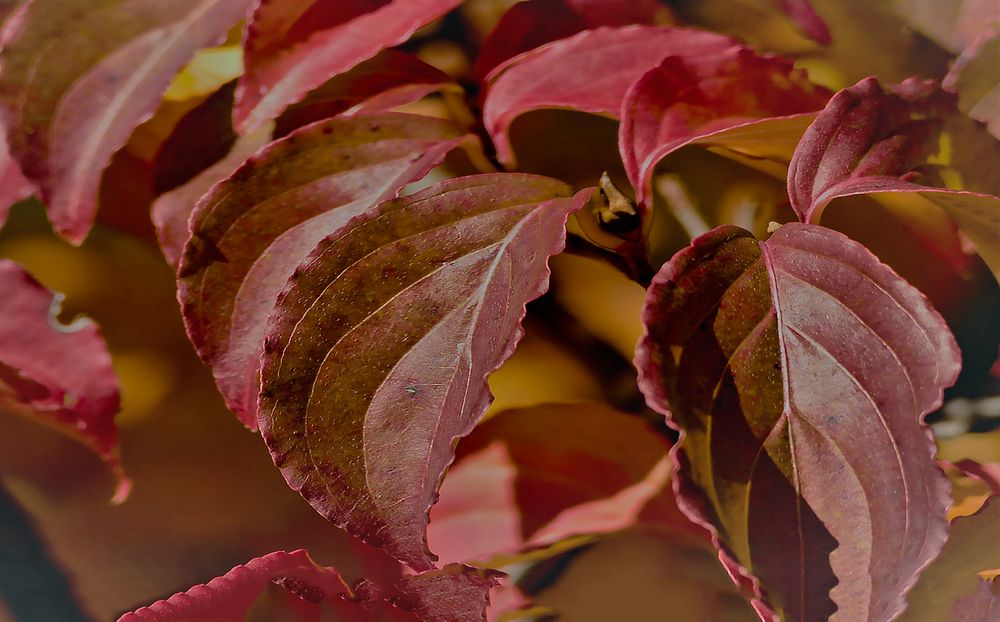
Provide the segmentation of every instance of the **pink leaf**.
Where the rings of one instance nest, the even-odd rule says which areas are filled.
[[[511,7],[501,18],[494,29],[485,39],[475,63],[475,75],[481,80],[494,68],[508,59],[552,41],[568,37],[582,31],[600,26],[624,26],[632,24],[655,24],[670,21],[670,14],[666,6],[655,0],[526,0]]]
[[[118,433],[114,420],[120,404],[119,385],[111,367],[111,359],[98,327],[88,320],[80,318],[69,325],[61,325],[56,318],[62,296],[52,294],[15,263],[8,260],[0,260],[0,331],[0,408],[43,422],[85,444],[110,466],[119,483],[113,500],[123,502],[131,486],[119,462]]]
[[[114,154],[143,120],[153,113],[176,72],[200,49],[216,42],[245,15],[249,0],[116,0],[96,5],[88,0],[33,0],[23,5],[5,25],[0,76],[0,106],[12,152],[27,177],[37,185],[56,230],[72,243],[80,243],[88,233],[94,219],[102,173]]]
[[[953,382],[961,366],[958,349],[944,322],[921,295],[862,246],[833,231],[813,225],[786,223],[764,243],[738,227],[720,227],[697,239],[661,269],[649,291],[643,317],[647,331],[636,352],[641,386],[649,404],[684,434],[674,454],[681,468],[675,480],[680,504],[689,517],[712,530],[731,574],[753,580],[763,612],[773,609],[791,620],[822,620],[835,613],[843,620],[890,620],[904,609],[903,597],[923,567],[939,553],[947,532],[948,483],[932,458],[935,448],[922,417],[941,404],[942,390]]]
[[[780,0],[781,7],[785,12],[806,35],[813,40],[823,45],[829,45],[833,40],[826,22],[819,16],[809,0]]]
[[[664,505],[673,505],[669,484],[670,466],[667,460],[668,442],[640,419],[599,404],[553,404],[501,413],[485,422],[459,443],[458,456],[441,488],[439,501],[432,510],[427,542],[443,561],[489,561],[497,556],[507,558],[530,549],[557,543],[572,537],[618,531],[635,525],[648,524],[643,518],[644,509],[665,499]],[[684,530],[690,523],[678,514],[672,524],[655,514],[655,524]]]
[[[320,243],[289,281],[269,321],[261,368],[260,427],[274,460],[288,482],[325,518],[418,570],[430,569],[434,558],[425,545],[427,516],[446,466],[453,460],[453,440],[470,432],[492,400],[485,378],[511,355],[523,332],[520,326],[526,303],[545,291],[549,282],[548,257],[563,250],[566,216],[581,207],[593,190],[586,190],[571,198],[569,186],[548,178],[519,174],[486,174],[445,181],[413,195],[381,203]]]
[[[992,622],[1000,618],[1000,582],[995,578],[991,580],[980,580],[978,588],[973,594],[958,599],[954,604],[948,622]]]
[[[11,156],[8,149],[5,131],[0,125],[0,229],[5,222],[10,208],[16,203],[34,194],[34,185],[24,177],[17,163]]]
[[[821,109],[829,97],[829,92],[810,83],[803,71],[793,69],[791,62],[771,56],[761,56],[744,47],[734,47],[716,54],[686,59],[671,56],[636,80],[625,96],[619,133],[620,148],[626,169],[640,203],[648,208],[650,199],[650,181],[656,164],[668,154],[684,146],[697,143],[715,146],[727,146],[726,130],[751,125],[763,119],[789,116]]]
[[[917,183],[925,178],[927,159],[937,151],[939,134],[944,117],[954,111],[951,97],[927,83],[908,81],[896,87],[894,92],[886,92],[873,77],[836,93],[806,132],[793,155],[788,176],[788,191],[792,206],[802,221],[818,223],[825,208],[836,198],[857,195],[889,195],[883,200],[902,199],[910,201],[914,211],[926,205],[944,210],[973,242],[985,261],[1000,279],[1000,198],[990,195],[931,187]]]
[[[262,150],[202,199],[190,217],[191,236],[179,266],[179,295],[188,333],[202,358],[211,368],[228,405],[248,427],[255,430],[260,357],[267,317],[277,296],[296,267],[322,239],[382,199],[395,195],[404,185],[422,177],[465,138],[462,130],[447,121],[394,113],[332,120],[307,126]]]
[[[299,101],[310,91],[335,76],[374,56],[381,50],[403,43],[420,27],[440,17],[459,4],[461,0],[299,0],[280,2],[260,0],[247,27],[244,49],[246,72],[240,79],[234,120],[240,134],[252,131],[268,120],[276,117],[288,106]]]
[[[627,90],[633,82],[668,56],[685,58],[718,53],[737,45],[734,40],[712,33],[690,29],[643,26],[630,26],[619,28],[603,27],[585,31],[520,55],[495,68],[489,76],[483,114],[484,123],[496,146],[500,161],[513,163],[514,155],[507,136],[508,129],[515,118],[528,111],[543,108],[567,108],[614,117],[618,116]]]

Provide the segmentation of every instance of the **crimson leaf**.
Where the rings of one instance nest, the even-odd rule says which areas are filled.
[[[197,50],[217,42],[245,13],[250,0],[107,0],[96,3],[90,0],[32,0],[21,7],[5,25],[5,43],[0,54],[0,107],[12,153],[25,175],[37,185],[56,230],[72,243],[80,243],[92,227],[102,173],[116,150],[123,146],[136,126],[154,111],[173,77]]]
[[[8,260],[0,260],[0,289],[4,294],[0,299],[0,408],[47,424],[85,444],[110,466],[119,483],[113,499],[120,503],[128,494],[130,484],[119,462],[118,433],[114,420],[120,404],[119,385],[111,367],[111,359],[98,327],[88,320],[78,319],[68,326],[59,324],[56,316],[62,296],[52,294],[15,263]]]
[[[689,517],[713,531],[732,574],[754,577],[762,612],[771,608],[791,620],[823,620],[834,613],[846,620],[889,620],[903,611],[903,597],[920,571],[941,549],[947,530],[948,483],[931,457],[935,448],[921,417],[941,403],[942,390],[954,381],[960,366],[960,354],[947,327],[925,298],[859,244],[834,231],[810,224],[785,224],[764,243],[738,227],[722,226],[698,238],[663,267],[650,288],[643,317],[647,332],[636,351],[641,387],[650,405],[684,434],[676,450],[679,501]]]
[[[379,201],[395,195],[405,184],[420,178],[463,140],[463,130],[446,121],[395,113],[332,120],[308,126],[263,149],[202,199],[191,216],[191,236],[179,265],[179,297],[189,335],[203,360],[210,365],[227,404],[249,428],[255,429],[260,357],[267,317],[292,272],[320,240]]]
[[[926,160],[936,151],[943,118],[952,112],[952,103],[949,97],[929,84],[909,81],[897,86],[894,92],[886,92],[875,78],[867,78],[835,95],[806,132],[793,155],[788,175],[788,191],[792,206],[802,221],[818,223],[825,208],[836,198],[864,194],[887,201],[904,199],[915,206],[928,203],[947,212],[974,244],[985,261],[1000,279],[1000,198],[990,195],[931,187],[917,183],[926,178]]]
[[[433,566],[426,540],[427,515],[443,473],[453,457],[452,441],[469,433],[492,400],[485,378],[511,355],[523,331],[520,326],[527,302],[544,292],[548,284],[548,257],[562,250],[566,218],[587,200],[590,190],[569,198],[571,188],[553,179],[521,174],[489,174],[447,180],[413,195],[381,203],[320,243],[290,280],[269,321],[262,362],[259,424],[272,456],[292,488],[299,491],[317,511],[352,534],[422,571]]]
[[[459,4],[460,0],[304,0],[294,2],[271,2],[259,0],[251,18],[244,45],[245,73],[240,79],[234,121],[239,132],[246,133],[277,116],[288,106],[299,101],[310,91],[333,77],[374,56],[381,50],[404,42],[420,27],[440,17]]]

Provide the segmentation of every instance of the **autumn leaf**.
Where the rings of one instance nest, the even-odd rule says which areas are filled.
[[[791,205],[803,222],[819,223],[825,209],[837,198],[859,195],[869,195],[883,202],[903,203],[901,211],[916,214],[922,209],[942,209],[955,221],[996,275],[1000,278],[1000,198],[986,194],[932,187],[923,183],[928,180],[927,159],[937,151],[943,119],[951,109],[951,100],[931,84],[909,81],[896,87],[895,92],[886,92],[875,78],[868,78],[835,95],[806,132],[795,151],[788,173],[788,189]]]
[[[787,619],[890,620],[904,609],[903,596],[923,567],[938,554],[947,534],[948,483],[932,458],[935,448],[921,417],[941,404],[942,390],[954,382],[961,364],[958,349],[946,326],[924,297],[858,244],[835,232],[813,225],[795,223],[783,225],[764,243],[740,228],[724,225],[697,239],[661,269],[649,291],[643,316],[647,331],[636,352],[641,387],[650,405],[684,434],[674,454],[681,469],[676,477],[679,503],[690,518],[715,532],[722,558],[733,574],[753,581],[761,610],[773,609]]]
[[[241,134],[253,131],[266,121],[275,118],[290,105],[300,101],[311,91],[335,76],[374,56],[381,50],[403,43],[419,28],[440,17],[459,4],[460,0],[303,0],[293,2],[269,2],[260,0],[253,11],[244,44],[245,73],[240,79],[234,116],[235,126]]]
[[[0,260],[0,289],[4,294],[0,299],[0,408],[46,424],[83,443],[109,465],[118,482],[113,501],[122,502],[127,497],[131,484],[121,467],[118,445],[118,433],[114,418],[120,407],[119,385],[111,366],[111,359],[98,327],[86,318],[79,318],[69,325],[60,324],[57,318],[61,296],[52,294],[15,263],[8,260]]]
[[[793,69],[791,62],[771,56],[762,56],[745,47],[732,47],[724,51],[702,57],[685,58],[671,56],[641,76],[629,89],[622,106],[619,144],[626,171],[635,190],[637,201],[648,210],[651,199],[651,180],[656,164],[668,154],[686,145],[697,144],[718,148],[730,146],[745,153],[745,135],[755,132],[767,136],[771,145],[778,132],[776,124],[759,123],[765,119],[798,115],[821,109],[829,97],[828,91],[810,83],[803,71]],[[751,157],[776,156],[766,152],[750,152]]]
[[[452,440],[469,434],[492,400],[485,378],[509,358],[521,336],[525,305],[548,287],[548,257],[563,250],[566,216],[587,201],[592,188],[570,198],[571,188],[553,179],[502,172],[447,180],[415,194],[380,204],[321,242],[291,278],[269,321],[261,367],[260,428],[275,462],[289,483],[322,515],[354,535],[419,570],[431,569],[434,560],[425,543],[428,512],[444,471],[453,458]]]
[[[191,236],[179,265],[179,297],[189,335],[203,360],[211,367],[227,404],[249,428],[255,429],[260,357],[267,317],[277,296],[294,270],[319,241],[384,198],[392,197],[407,184],[422,177],[450,151],[468,139],[461,128],[446,121],[396,113],[332,120],[307,126],[262,150],[203,198],[190,217]]]
[[[55,229],[69,241],[79,244],[89,232],[94,218],[102,174],[115,152],[125,144],[133,130],[156,109],[171,80],[198,49],[217,43],[245,14],[250,0],[108,0],[96,3],[87,0],[33,0],[23,5],[6,24],[0,74],[0,114],[6,127],[11,152],[27,178],[37,185]]]
[[[619,28],[599,27],[540,47],[513,58],[493,70],[487,79],[487,89],[483,111],[483,122],[496,146],[499,159],[506,164],[514,163],[514,153],[507,134],[514,119],[528,111],[546,108],[565,108],[617,118],[627,91],[633,82],[668,56],[689,57],[716,54],[737,45],[734,40],[712,33],[691,29],[645,26],[628,26]]]

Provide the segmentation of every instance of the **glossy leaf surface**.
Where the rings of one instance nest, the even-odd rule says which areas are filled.
[[[446,121],[401,114],[330,120],[303,128],[255,155],[200,202],[190,218],[191,236],[179,266],[179,295],[188,332],[202,359],[211,367],[228,405],[248,427],[255,429],[260,357],[267,317],[290,275],[320,240],[381,200],[395,195],[405,184],[420,178],[463,140],[463,130]]]
[[[320,243],[290,281],[269,322],[261,371],[260,427],[275,462],[290,485],[332,522],[421,571],[433,566],[426,542],[427,516],[445,467],[453,460],[453,439],[469,434],[492,400],[485,378],[511,355],[521,335],[525,305],[548,287],[548,257],[563,249],[565,218],[587,200],[590,190],[570,198],[570,187],[549,178],[517,174],[485,174],[446,181],[406,197],[382,203]]]
[[[618,118],[625,94],[633,82],[668,56],[685,58],[719,53],[737,44],[731,39],[712,33],[690,29],[644,26],[630,26],[619,28],[603,27],[585,31],[571,37],[556,41],[516,57],[496,68],[488,78],[488,88],[483,111],[483,121],[495,144],[501,162],[513,162],[514,155],[507,136],[508,128],[516,117],[528,111],[543,108],[566,108]]]
[[[56,230],[71,242],[80,243],[92,227],[103,170],[139,123],[152,114],[175,74],[199,49],[217,42],[245,15],[250,0],[101,0],[32,0],[15,13],[6,25],[5,44],[0,55],[0,108],[6,125],[11,151],[25,175],[37,185]]]
[[[303,99],[307,93],[384,49],[403,43],[420,27],[440,17],[459,4],[459,0],[296,0],[291,2],[258,2],[248,26],[245,47],[246,73],[240,78],[234,119],[238,131],[245,133],[278,116],[286,107]]]
[[[47,290],[18,265],[10,260],[0,260],[0,362],[0,408],[45,423],[85,444],[110,466],[118,481],[114,500],[123,501],[131,487],[119,462],[118,433],[114,420],[120,405],[119,385],[111,366],[111,359],[98,327],[83,317],[68,325],[61,325],[57,319],[61,297]]]
[[[620,148],[625,166],[639,203],[647,207],[651,199],[650,180],[657,162],[673,151],[690,144],[742,148],[740,135],[754,131],[754,122],[773,117],[784,117],[821,109],[830,95],[827,91],[810,83],[803,71],[793,69],[791,62],[770,56],[761,56],[744,47],[734,47],[716,54],[686,59],[670,57],[640,77],[631,87],[625,97],[619,134]],[[738,127],[730,144],[726,131]],[[766,125],[759,129],[766,133]]]
[[[948,483],[932,458],[934,446],[921,417],[941,404],[942,390],[953,382],[959,370],[960,354],[945,324],[926,299],[860,245],[835,232],[814,225],[785,224],[763,243],[738,227],[722,226],[698,238],[663,267],[651,286],[643,316],[647,331],[637,351],[640,385],[649,403],[684,433],[675,455],[681,468],[676,480],[679,503],[690,518],[715,531],[724,561],[735,573],[756,577],[764,604],[791,620],[890,620],[904,608],[903,594],[915,581],[918,571],[938,554],[947,532]]]

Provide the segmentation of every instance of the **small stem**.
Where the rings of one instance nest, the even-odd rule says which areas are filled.
[[[689,237],[693,239],[709,231],[711,228],[702,217],[679,177],[672,174],[663,174],[657,176],[654,181],[657,191],[666,199],[665,203],[677,220],[685,230]]]

